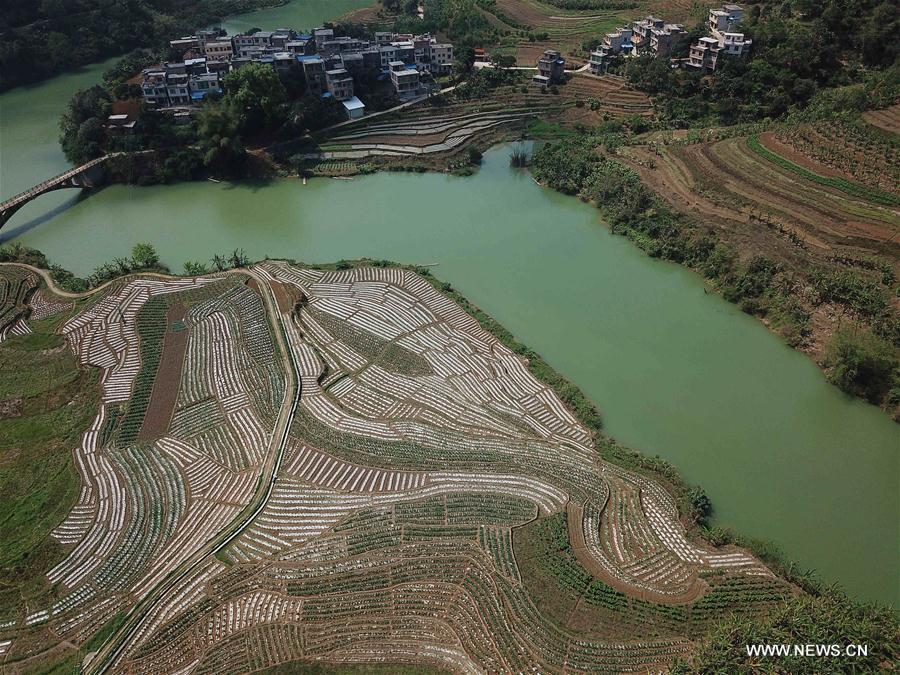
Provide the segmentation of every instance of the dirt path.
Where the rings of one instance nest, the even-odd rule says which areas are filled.
[[[174,303],[168,310],[166,316],[166,329],[163,347],[147,410],[140,430],[136,438],[138,442],[154,439],[167,434],[179,390],[182,369],[189,336],[189,329],[171,330],[172,325],[183,320],[186,313],[186,307],[181,303]]]

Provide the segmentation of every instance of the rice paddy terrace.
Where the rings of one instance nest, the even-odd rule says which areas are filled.
[[[687,537],[669,486],[600,459],[592,435],[523,360],[424,276],[398,267],[358,267],[332,272],[267,261],[244,270],[198,278],[132,278],[115,282],[80,305],[58,328],[79,361],[101,373],[102,403],[72,454],[82,486],[71,512],[48,533],[65,552],[46,573],[53,597],[42,604],[5,605],[0,621],[0,659],[9,673],[47,666],[62,657],[86,661],[89,672],[109,667],[122,672],[248,672],[292,661],[339,663],[405,663],[463,672],[578,671],[635,671],[662,667],[689,650],[708,622],[727,611],[758,612],[793,591],[757,560],[737,548],[716,549]],[[32,293],[20,320],[26,326],[50,306],[73,308],[43,289]],[[567,621],[547,605],[552,590],[581,597],[580,621]],[[6,265],[0,269],[9,287],[24,277],[39,287],[36,274]]]

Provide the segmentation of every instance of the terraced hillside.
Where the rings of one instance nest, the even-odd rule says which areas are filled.
[[[451,158],[467,147],[499,136],[518,137],[525,133],[529,122],[539,119],[571,128],[576,124],[596,124],[605,119],[636,115],[647,116],[652,114],[651,102],[645,95],[630,88],[623,79],[612,76],[596,77],[580,74],[574,76],[555,93],[528,86],[525,79],[514,86],[502,86],[485,101],[451,101],[448,105],[438,106],[420,105],[391,116],[378,118],[339,128],[324,136],[320,142],[320,152],[303,154],[307,160],[325,160],[331,175],[353,172],[342,162],[380,158],[415,158],[421,160]]]
[[[9,335],[26,334],[29,329],[26,320],[28,312],[27,298],[37,289],[37,280],[32,274],[21,268],[13,268],[4,271],[0,279],[0,342]]]
[[[764,223],[798,240],[802,245],[820,253],[879,254],[894,260],[900,259],[900,250],[896,235],[900,222],[900,196],[896,192],[896,181],[888,190],[881,188],[882,176],[897,175],[896,147],[870,153],[870,166],[858,166],[856,174],[839,172],[810,154],[800,154],[799,149],[807,144],[790,131],[752,138],[738,137],[703,143],[639,146],[625,150],[625,156],[659,194],[675,206],[722,221]],[[848,151],[841,160],[831,161],[854,162]],[[825,145],[816,153],[822,156],[829,151]],[[792,137],[794,146],[786,145]]]
[[[545,49],[556,49],[562,51],[571,65],[579,66],[586,62],[590,55],[581,47],[584,42],[598,38],[616,27],[651,13],[664,18],[668,21],[689,23],[694,19],[704,19],[705,9],[692,0],[652,0],[597,3],[599,9],[568,10],[564,1],[516,0],[496,0],[492,3],[486,2],[478,4],[496,26],[511,33],[504,41],[504,46],[512,46],[520,66],[533,66]]]
[[[591,434],[519,357],[423,276],[398,267],[360,267],[330,272],[266,261],[245,272],[188,279],[133,279],[120,282],[60,328],[77,358],[101,371],[102,404],[73,457],[83,483],[77,503],[52,533],[68,554],[46,574],[58,597],[46,606],[27,605],[0,625],[1,656],[11,672],[37,668],[99,648],[87,670],[108,666],[123,672],[249,672],[288,662],[403,663],[469,672],[640,670],[661,668],[688,650],[709,621],[727,611],[757,612],[793,592],[757,560],[733,546],[718,550],[688,538],[668,486],[600,459]],[[585,596],[575,623],[546,606],[548,593]]]

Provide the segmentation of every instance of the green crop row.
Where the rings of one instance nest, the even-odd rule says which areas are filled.
[[[137,324],[140,341],[141,366],[136,377],[131,398],[120,425],[117,442],[120,447],[125,447],[134,443],[142,425],[150,400],[153,385],[159,365],[166,325],[165,317],[167,309],[166,296],[158,295],[149,299],[138,313]]]
[[[753,152],[767,160],[810,181],[823,186],[834,188],[851,196],[863,199],[870,202],[886,206],[900,206],[900,198],[883,191],[863,186],[838,177],[830,177],[822,176],[796,164],[785,158],[763,147],[759,140],[758,136],[752,136],[747,139],[747,145]]]

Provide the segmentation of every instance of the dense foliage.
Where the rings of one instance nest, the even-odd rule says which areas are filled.
[[[825,672],[891,672],[900,657],[900,630],[894,610],[856,603],[837,590],[830,589],[819,595],[804,595],[777,606],[763,616],[753,619],[735,616],[714,625],[693,655],[690,664],[675,664],[672,673],[745,673],[758,672],[791,673],[810,672],[812,658],[805,656],[761,657],[748,656],[746,645],[840,645],[866,645],[869,653],[864,656],[840,654],[814,660],[825,668]]]
[[[278,3],[273,0],[187,0],[180,2],[169,0],[43,0],[39,2],[6,2],[0,15],[0,91],[23,84],[40,80],[55,74],[139,47],[164,46],[174,36],[191,33],[197,26],[209,25],[229,14]]]
[[[713,78],[692,70],[671,69],[666,60],[645,56],[629,60],[623,68],[633,84],[657,97],[660,111],[665,118],[682,126],[706,123],[731,123],[780,117],[814,103],[831,88],[859,85],[858,94],[840,101],[841,109],[851,105],[858,109],[885,103],[898,94],[898,41],[895,37],[900,29],[900,12],[896,3],[880,0],[860,0],[853,2],[842,0],[799,0],[792,2],[771,2],[752,6],[740,28],[753,42],[751,59],[722,59]],[[677,56],[686,56],[684,41]],[[885,86],[892,92],[885,97]]]
[[[476,0],[428,0],[424,19],[418,19],[416,13],[417,1],[409,2],[403,0],[386,0],[382,3],[387,8],[400,13],[393,28],[400,32],[412,32],[416,33],[427,32],[445,34],[458,48],[494,44],[499,40],[500,32],[479,9]]]
[[[900,386],[900,360],[891,345],[884,340],[869,332],[853,326],[843,326],[836,332],[828,346],[825,363],[830,367],[829,380],[847,392],[877,403],[882,399],[885,393]]]

